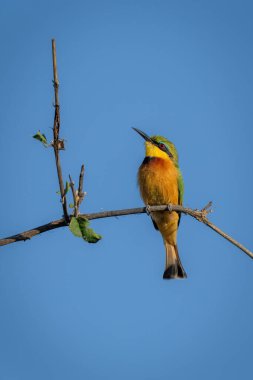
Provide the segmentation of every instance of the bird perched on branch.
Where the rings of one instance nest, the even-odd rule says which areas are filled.
[[[146,155],[143,162],[140,167],[138,173],[138,180],[141,196],[146,206],[170,204],[169,203],[182,205],[183,199],[184,187],[182,175],[178,165],[178,156],[177,151],[173,143],[161,136],[154,136],[150,137],[137,128],[133,128],[137,133],[143,137],[145,141]],[[180,260],[177,245],[177,232],[180,219],[180,215],[176,212],[162,212],[157,211],[150,213],[154,226],[162,235],[166,252],[166,264],[163,279],[186,278],[187,276]]]

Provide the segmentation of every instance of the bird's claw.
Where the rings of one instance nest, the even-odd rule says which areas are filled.
[[[149,217],[150,216],[151,210],[151,209],[150,205],[146,205],[146,213]]]
[[[169,203],[167,206],[168,211],[171,213],[172,211],[172,205]]]

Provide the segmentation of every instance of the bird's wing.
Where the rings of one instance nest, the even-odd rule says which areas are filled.
[[[181,205],[183,204],[184,188],[184,184],[182,174],[180,170],[178,169],[179,174],[178,175],[178,204]],[[178,224],[179,225],[181,217],[181,213],[179,213],[179,217]]]

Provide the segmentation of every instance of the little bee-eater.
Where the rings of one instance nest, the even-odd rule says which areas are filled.
[[[178,163],[178,156],[177,151],[173,143],[161,136],[154,136],[150,137],[137,128],[132,128],[145,139],[146,156],[139,169],[138,174],[138,182],[142,199],[147,206],[170,204],[182,205],[183,199],[184,187],[182,175]],[[187,276],[180,260],[177,245],[177,232],[180,219],[180,215],[176,212],[157,212],[151,212],[151,217],[155,228],[162,234],[166,252],[166,264],[163,279],[186,278]]]

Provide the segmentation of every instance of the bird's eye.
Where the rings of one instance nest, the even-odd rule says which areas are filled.
[[[165,151],[166,149],[166,148],[165,144],[161,143],[159,143],[159,147],[160,149]]]

